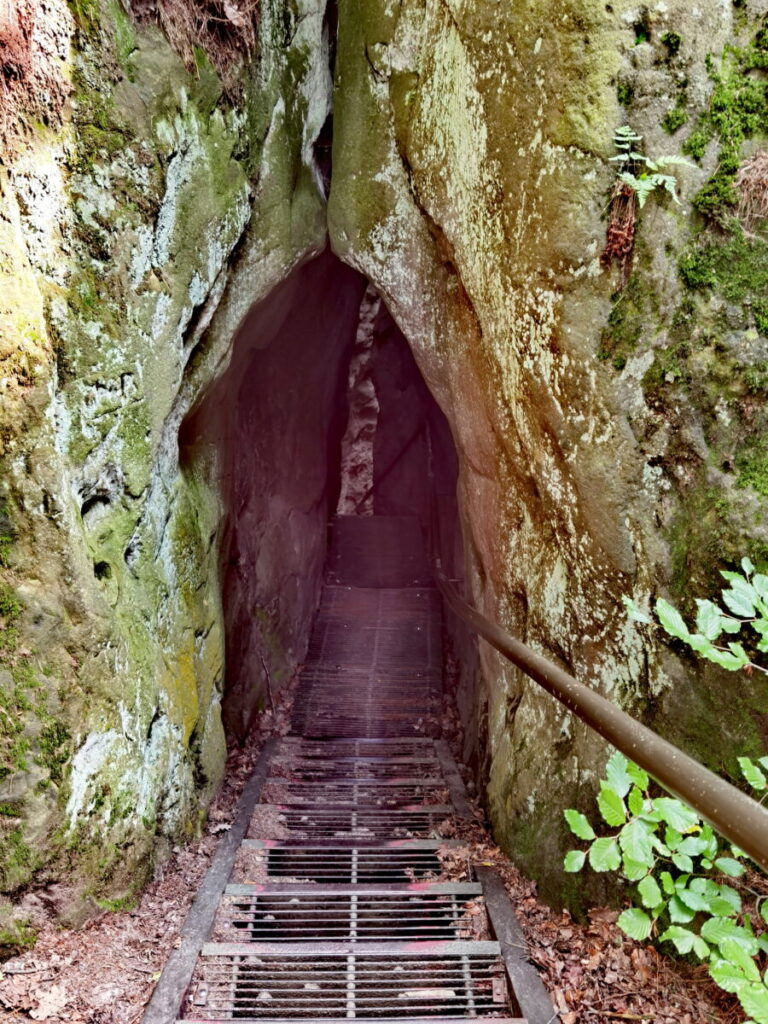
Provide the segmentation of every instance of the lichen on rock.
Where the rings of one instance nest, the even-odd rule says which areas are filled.
[[[33,121],[35,111],[21,103],[14,112],[27,144],[0,170],[4,215],[0,222],[0,332],[3,548],[0,575],[14,606],[1,620],[2,736],[0,867],[5,891],[16,891],[52,857],[75,868],[71,918],[82,914],[82,892],[98,898],[130,892],[140,885],[156,854],[195,829],[222,775],[225,749],[221,715],[224,647],[216,536],[222,513],[215,480],[204,460],[179,464],[178,430],[187,411],[226,364],[236,330],[248,308],[324,241],[324,204],[311,149],[330,104],[322,5],[311,0],[302,4],[300,32],[275,46],[276,26],[284,24],[283,0],[263,3],[256,47],[240,56],[226,85],[202,49],[188,69],[156,26],[135,22],[118,2],[95,0],[87,5],[54,3],[62,81],[70,83],[67,105],[46,127]]]
[[[744,26],[721,4],[606,5],[584,1],[499,6],[482,0],[445,4],[413,0],[394,7],[383,0],[341,1],[330,222],[335,251],[368,276],[386,299],[451,424],[461,463],[459,493],[467,559],[467,586],[479,609],[720,771],[733,767],[734,755],[759,748],[766,692],[755,678],[735,682],[641,636],[624,615],[620,597],[685,591],[697,595],[739,549],[760,555],[764,529],[748,490],[762,480],[762,423],[751,388],[760,388],[759,295],[711,238],[701,252],[703,228],[690,202],[716,166],[717,152],[707,151],[700,170],[680,171],[684,205],[653,201],[642,214],[633,276],[624,290],[597,264],[606,229],[602,216],[617,173],[610,162],[612,133],[628,119],[653,154],[677,154],[712,98],[714,54],[760,29],[760,5],[746,4]],[[497,836],[550,897],[578,907],[589,893],[574,891],[560,871],[564,806],[586,806],[607,752],[603,743],[511,668],[485,652],[476,706],[487,706],[487,728],[476,713],[478,761],[489,766],[488,803]],[[754,309],[737,341],[726,342],[727,302],[713,311],[707,277],[718,259],[731,264],[731,293]],[[716,691],[741,691],[717,749],[704,738],[715,722]],[[679,278],[678,267],[688,251],[701,280],[692,288]],[[749,248],[748,273],[759,275],[761,262],[754,242],[733,242]],[[730,464],[717,466],[715,453],[727,435]],[[669,109],[685,109],[686,118],[671,126]],[[739,402],[753,421],[734,415]],[[718,529],[701,544],[708,523]]]

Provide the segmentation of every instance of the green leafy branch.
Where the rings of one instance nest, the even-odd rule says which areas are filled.
[[[768,674],[768,669],[755,662],[741,643],[735,641],[717,642],[724,635],[737,636],[747,627],[754,634],[742,639],[749,646],[761,653],[768,652],[768,576],[757,573],[751,561],[745,557],[741,563],[743,573],[724,571],[720,574],[730,584],[720,592],[723,607],[709,600],[696,600],[697,610],[694,630],[689,629],[680,612],[665,600],[660,598],[655,603],[654,610],[658,624],[668,635],[681,641],[701,656],[728,670],[735,671],[745,669],[749,672],[755,670]],[[634,621],[649,625],[655,625],[649,614],[627,597],[622,597],[630,618]]]
[[[655,190],[660,189],[670,194],[676,203],[680,202],[677,192],[677,181],[674,175],[663,173],[668,167],[679,166],[695,167],[687,159],[678,155],[662,156],[654,159],[639,151],[638,147],[642,140],[642,136],[636,134],[630,126],[624,125],[616,130],[613,140],[618,153],[609,160],[618,164],[622,167],[617,176],[617,181],[629,187],[636,195],[639,207],[642,209],[648,198]]]
[[[616,922],[627,935],[636,940],[672,944],[679,954],[692,954],[707,963],[710,975],[723,990],[736,994],[750,1020],[746,1024],[768,1024],[768,973],[766,966],[768,935],[762,930],[757,933],[736,886],[756,897],[758,924],[768,923],[768,897],[746,889],[742,880],[747,872],[744,853],[726,842],[687,805],[670,796],[651,796],[649,775],[618,752],[609,759],[596,802],[603,821],[616,832],[599,836],[585,815],[571,808],[563,812],[570,828],[578,838],[590,844],[587,849],[571,849],[564,860],[565,871],[578,872],[587,864],[598,872],[617,871],[635,885],[635,905],[624,910]],[[768,792],[768,756],[755,762],[748,758],[738,759],[745,779],[755,791]]]

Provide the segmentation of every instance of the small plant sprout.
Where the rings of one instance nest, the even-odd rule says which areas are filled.
[[[653,159],[638,151],[643,136],[638,135],[626,124],[617,130],[613,141],[618,153],[609,160],[621,166],[616,181],[629,187],[636,194],[639,208],[643,208],[649,196],[657,189],[668,192],[676,203],[680,202],[677,192],[677,181],[674,175],[662,173],[666,168],[676,166],[694,167],[685,157],[677,155],[664,156]]]
[[[622,598],[631,620],[643,624],[659,627],[668,635],[680,641],[704,658],[730,671],[746,670],[768,673],[768,669],[756,662],[745,646],[759,653],[768,653],[768,576],[756,572],[753,563],[746,557],[741,562],[742,572],[722,571],[722,575],[729,585],[721,591],[722,606],[710,600],[696,599],[697,611],[694,629],[690,629],[679,611],[663,598],[658,599],[654,604],[655,622],[648,613],[627,597]],[[740,635],[741,641],[724,639]]]

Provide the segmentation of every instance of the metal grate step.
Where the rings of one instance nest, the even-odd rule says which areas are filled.
[[[178,1013],[186,1023],[237,1021],[253,1024],[343,1024],[353,1020],[394,1024],[453,1024],[460,1020],[491,1020],[498,1024],[524,1024],[516,996],[507,991],[508,976],[521,977],[526,942],[508,923],[496,931],[501,943],[484,941],[495,912],[483,884],[455,880],[472,874],[462,842],[439,839],[442,823],[473,814],[446,743],[436,741],[442,669],[440,598],[432,587],[417,521],[372,518],[335,521],[327,577],[337,585],[325,585],[294,703],[291,737],[268,742],[240,804],[233,830],[225,834],[145,1016],[144,1024],[169,1024]],[[558,1020],[545,1002],[530,1018],[530,1024],[554,1024]],[[445,847],[454,848],[449,881],[443,861]]]
[[[277,790],[282,794],[280,798],[289,804],[346,804],[358,806],[364,804],[376,807],[400,807],[421,803],[438,803],[447,799],[447,787],[440,777],[421,779],[368,780],[343,779],[314,781],[303,781],[273,777],[269,779],[270,791]]]
[[[388,760],[399,758],[429,757],[434,759],[437,755],[434,740],[426,737],[420,738],[347,738],[307,739],[299,737],[287,737],[281,741],[280,753],[300,753],[302,758],[319,760],[323,762],[332,758],[384,758]]]
[[[442,660],[439,598],[435,591],[415,589],[384,590],[325,587],[311,637],[306,662],[300,676],[292,723],[294,732],[310,736],[405,736],[422,727],[426,718],[435,718],[436,702],[440,693]]]
[[[432,574],[426,559],[423,535],[419,519],[410,517],[356,516],[339,516],[332,521],[329,553],[325,578],[330,582],[343,583],[358,587],[407,587],[432,584]]]
[[[274,805],[279,813],[279,820],[290,834],[307,838],[319,837],[342,838],[410,837],[415,834],[428,833],[453,814],[453,808],[448,805],[430,805],[408,808],[382,810],[363,807],[354,808],[287,805]]]
[[[442,871],[442,864],[438,854],[439,848],[459,845],[453,841],[415,840],[370,846],[354,845],[333,845],[274,843],[270,844],[257,840],[247,840],[243,845],[262,853],[266,878],[270,881],[285,879],[309,880],[319,883],[398,884],[422,881],[439,877]]]
[[[415,758],[353,759],[320,762],[312,761],[307,758],[293,760],[285,776],[275,776],[303,782],[335,781],[337,779],[356,779],[367,782],[392,780],[398,783],[407,778],[434,779],[440,774],[440,762],[425,760],[419,761]]]
[[[445,940],[468,938],[473,934],[467,908],[477,906],[483,889],[476,884],[446,885],[423,887],[388,887],[338,886],[318,892],[317,888],[296,886],[269,887],[251,886],[228,886],[218,935],[226,941],[284,942],[348,940],[358,942],[436,939]]]
[[[352,946],[328,942],[313,948],[305,944],[289,946],[208,944],[204,948],[200,972],[191,994],[188,1020],[246,1020],[330,1018],[360,1019],[449,1018],[508,1016],[509,1007],[504,970],[497,943],[432,942],[420,944],[394,942],[383,945]]]
[[[368,782],[391,780],[400,782],[408,778],[416,778],[422,781],[432,781],[440,776],[440,763],[435,759],[392,758],[388,759],[338,759],[320,762],[306,758],[297,759],[292,761],[284,776],[274,776],[273,778],[286,778],[292,781],[313,781],[358,780]]]

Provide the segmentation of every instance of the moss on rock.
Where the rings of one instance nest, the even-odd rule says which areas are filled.
[[[73,0],[64,74],[72,85],[71,110],[61,129],[39,128],[26,152],[0,173],[5,216],[0,224],[0,433],[4,446],[0,475],[0,561],[4,564],[0,616],[0,803],[12,813],[1,818],[0,867],[6,886],[21,887],[46,860],[50,876],[66,870],[74,882],[72,921],[99,900],[123,899],[151,872],[155,853],[195,833],[223,772],[225,748],[220,709],[223,680],[223,634],[215,538],[221,511],[211,467],[179,468],[177,438],[180,421],[227,360],[233,337],[248,307],[324,240],[323,202],[315,182],[312,143],[327,114],[327,79],[317,73],[324,59],[321,6],[310,2],[292,40],[274,36],[285,4],[272,0],[263,5],[259,45],[227,84],[202,50],[188,70],[156,26],[137,25],[117,0]]]

